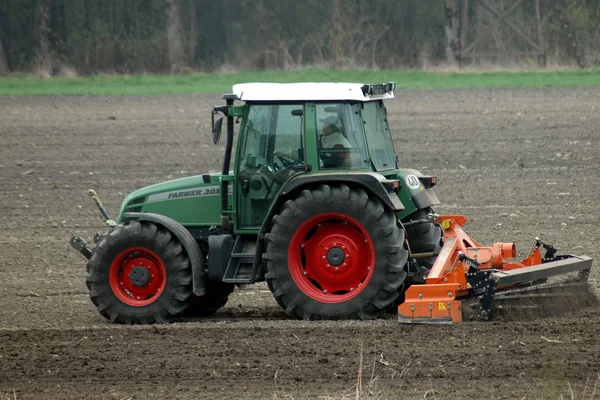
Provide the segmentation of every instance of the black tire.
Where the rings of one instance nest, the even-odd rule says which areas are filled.
[[[443,232],[440,226],[433,223],[428,222],[424,223],[416,224],[405,227],[407,239],[409,243],[411,252],[414,253],[439,252],[443,245]],[[408,222],[425,218],[429,214],[434,212],[430,209],[423,209],[417,211],[406,218],[401,222]],[[417,259],[417,263],[424,268],[431,269],[435,261],[436,257]]]
[[[378,199],[359,188],[350,188],[345,185],[322,185],[315,189],[302,191],[292,200],[288,200],[282,207],[280,213],[273,218],[270,231],[266,238],[266,251],[263,258],[266,262],[266,280],[276,300],[290,316],[300,319],[374,319],[384,314],[397,297],[399,288],[407,277],[405,266],[409,252],[403,247],[404,233],[399,227],[393,212],[386,209]],[[352,255],[340,256],[335,254],[330,258],[334,247],[316,247],[319,251],[309,251],[314,245],[311,241],[321,237],[325,237],[321,244],[332,238],[340,238],[342,245],[348,237],[364,238],[365,244],[352,249]],[[350,275],[360,281],[362,272],[367,270],[367,277],[354,287],[334,292],[321,291],[325,283],[335,285],[340,278],[330,268],[334,265],[345,268],[341,273],[357,270]],[[309,258],[319,260],[324,257],[318,254],[321,250],[328,251],[324,264],[317,262],[305,262]],[[339,248],[351,252],[353,242],[348,239],[348,244]],[[349,266],[339,263],[339,259],[348,260]],[[320,280],[314,276],[321,273],[327,277]],[[363,252],[371,255],[363,259]],[[373,268],[363,265],[373,263]],[[353,265],[351,259],[359,259]],[[325,230],[332,233],[321,234]]]
[[[206,294],[202,296],[191,295],[188,300],[189,306],[186,311],[186,315],[201,316],[205,317],[213,315],[227,303],[229,295],[233,292],[235,285],[230,283],[210,281],[208,281],[206,285]]]
[[[183,312],[187,305],[187,300],[192,291],[192,273],[189,259],[181,243],[166,229],[150,222],[132,221],[124,225],[118,225],[102,237],[94,249],[88,264],[87,283],[91,300],[103,316],[114,323],[137,324],[168,323]]]

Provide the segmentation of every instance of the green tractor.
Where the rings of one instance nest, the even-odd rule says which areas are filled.
[[[408,284],[420,282],[443,244],[442,229],[436,223],[432,208],[439,202],[432,189],[437,179],[414,170],[399,168],[383,100],[394,98],[395,84],[315,83],[274,84],[251,83],[234,85],[232,94],[223,95],[226,104],[212,110],[213,142],[218,143],[226,119],[226,145],[222,172],[188,177],[148,186],[127,195],[115,222],[108,216],[95,192],[89,191],[109,225],[109,231],[94,237],[95,245],[91,249],[81,237],[73,236],[70,244],[87,259],[87,283],[91,299],[101,314],[112,322],[140,324],[169,322],[184,312],[199,315],[211,315],[224,305],[236,286],[266,281],[278,304],[292,317],[302,319],[374,319],[399,303]],[[236,123],[239,128],[234,160],[231,166]]]

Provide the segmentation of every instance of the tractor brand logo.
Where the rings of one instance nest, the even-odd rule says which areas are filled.
[[[213,185],[215,186],[200,187],[183,190],[174,191],[155,194],[149,196],[147,202],[152,202],[173,199],[203,196],[220,195],[220,189],[219,185]],[[228,190],[228,194],[232,194],[232,187],[233,186],[229,185]]]
[[[419,188],[421,184],[419,180],[415,175],[411,174],[405,177],[405,181],[407,186],[411,189],[417,189]]]
[[[172,192],[168,194],[168,199],[186,197],[196,196],[209,195],[214,195],[219,194],[220,191],[218,187],[210,187],[212,188],[207,188],[191,190],[187,190],[178,192]]]

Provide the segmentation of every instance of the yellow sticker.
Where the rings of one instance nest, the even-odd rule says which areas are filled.
[[[447,307],[446,303],[442,302],[438,302],[438,310],[441,311],[446,311],[447,309]]]
[[[443,220],[441,224],[441,225],[443,229],[447,229],[449,228],[451,224],[449,220]]]

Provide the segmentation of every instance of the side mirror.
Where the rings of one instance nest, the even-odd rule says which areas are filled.
[[[215,122],[213,121],[212,131],[213,135],[213,141],[214,145],[219,143],[222,130],[223,122],[223,117],[221,117]]]

